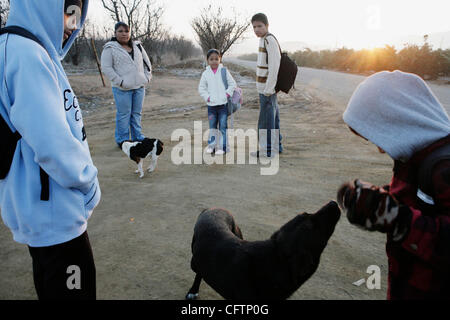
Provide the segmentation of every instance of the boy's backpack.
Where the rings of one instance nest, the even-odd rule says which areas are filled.
[[[1,153],[0,162],[0,181],[6,178],[9,172],[12,162],[18,141],[22,138],[19,132],[12,130],[1,114],[0,115],[0,155]],[[36,42],[45,49],[45,48],[38,38],[25,29],[15,26],[11,26],[0,29],[0,35],[7,34],[5,33],[15,34],[29,39]],[[49,201],[49,178],[46,172],[40,167],[41,193],[41,201]]]
[[[419,185],[417,196],[424,202],[428,205],[435,205],[435,194],[433,186],[432,175],[433,169],[435,165],[439,162],[443,160],[450,160],[450,144],[447,144],[435,150],[424,159],[421,164],[418,171],[418,187]]]
[[[233,96],[228,99],[228,104],[227,102],[228,110],[228,116],[232,115],[234,113],[240,109],[243,102],[242,89],[238,87],[233,91]],[[221,74],[223,82],[225,86],[225,90],[229,89],[228,88],[227,74],[227,70],[224,66],[221,70]]]
[[[296,63],[290,58],[286,52],[282,52],[281,47],[278,41],[274,35],[269,33],[265,36],[273,36],[277,42],[280,51],[281,57],[280,64],[277,81],[275,89],[277,93],[281,91],[285,93],[289,93],[289,92],[294,86],[298,71],[298,67]],[[264,40],[264,46],[266,49],[266,38]],[[267,55],[267,65],[268,63],[268,53]]]

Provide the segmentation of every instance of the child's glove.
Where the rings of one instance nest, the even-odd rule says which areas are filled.
[[[356,179],[353,183],[344,184],[338,191],[337,199],[340,206],[346,211],[349,222],[362,228],[369,231],[377,231],[391,234],[394,241],[399,241],[406,235],[409,229],[409,224],[411,220],[411,211],[407,206],[401,205],[384,189]]]

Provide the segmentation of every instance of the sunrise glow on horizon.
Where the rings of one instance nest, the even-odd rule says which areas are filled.
[[[233,0],[153,0],[165,7],[164,22],[172,33],[194,40],[195,36],[189,22],[200,13],[200,9],[210,4],[222,7],[231,14],[232,6],[242,17],[248,17],[257,12],[264,12],[269,16],[270,30],[282,42],[303,42],[311,46],[327,47],[370,48],[379,47],[388,44],[398,45],[402,41],[408,41],[409,37],[422,37],[427,34],[436,34],[435,46],[450,47],[450,20],[448,16],[450,9],[450,0],[430,0],[426,2],[419,0],[351,0],[336,1],[332,0],[299,1],[247,0],[243,1]],[[106,24],[110,22],[108,15],[103,9],[100,0],[92,0],[90,16]],[[253,32],[249,30],[244,43],[251,44],[255,43]]]

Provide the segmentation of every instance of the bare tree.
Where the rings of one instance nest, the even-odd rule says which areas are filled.
[[[110,16],[113,22],[122,21],[129,25],[132,33],[132,38],[140,40],[149,55],[151,60],[160,63],[165,55],[174,55],[182,60],[201,54],[193,42],[182,37],[173,36],[163,24],[162,19],[164,12],[164,8],[156,3],[155,0],[102,0],[103,6]],[[77,65],[95,61],[95,53],[93,49],[95,45],[97,52],[101,52],[103,45],[107,42],[113,32],[112,25],[97,25],[95,20],[86,20],[84,26],[74,44],[65,59],[65,62]]]
[[[105,9],[110,13],[113,20],[117,22],[122,20],[121,12],[119,8],[119,0],[102,0],[102,3]]]
[[[10,0],[0,0],[0,27],[4,27],[5,26],[8,15],[9,14]]]
[[[215,9],[210,4],[209,6],[201,10],[200,16],[192,20],[191,24],[198,37],[197,41],[200,45],[203,51],[206,52],[210,49],[214,48],[220,51],[222,55],[230,49],[232,45],[242,38],[244,34],[248,29],[250,25],[250,19],[242,19],[236,14],[232,17],[226,17],[221,6]]]
[[[167,33],[167,32],[162,23],[162,17],[164,13],[164,7],[151,0],[102,0],[103,7],[109,12],[111,17],[115,22],[122,21],[129,25],[133,38],[144,41],[149,39],[154,41],[161,40]]]

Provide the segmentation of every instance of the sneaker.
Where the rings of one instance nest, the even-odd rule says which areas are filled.
[[[207,147],[206,152],[208,154],[212,154],[214,151],[214,149],[210,147]]]
[[[216,151],[215,155],[223,155],[226,153],[222,150],[217,150],[219,151]]]

